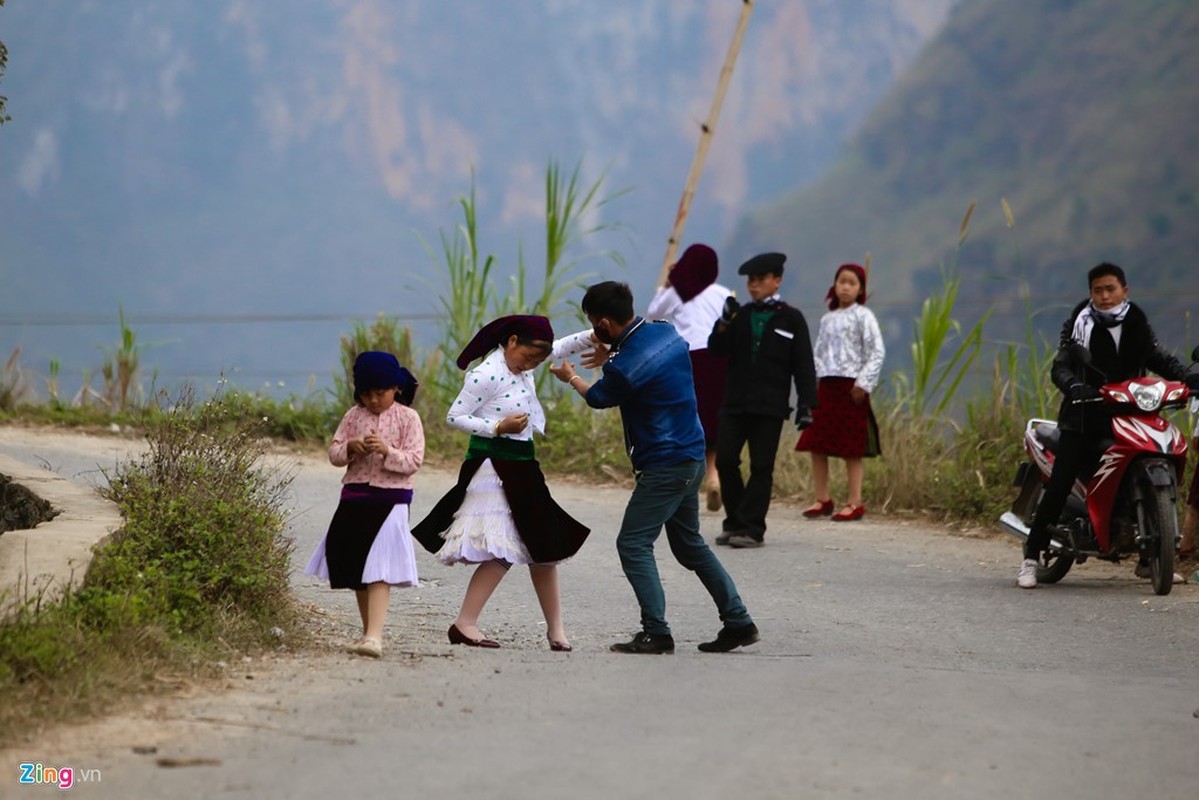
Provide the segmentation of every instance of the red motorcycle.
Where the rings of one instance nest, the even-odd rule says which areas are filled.
[[[1182,431],[1161,416],[1163,409],[1185,406],[1190,392],[1185,383],[1151,376],[1104,384],[1096,401],[1112,406],[1112,433],[1094,445],[1103,451],[1094,474],[1084,481],[1076,481],[1057,526],[1052,529],[1050,546],[1037,573],[1037,583],[1057,583],[1077,564],[1091,557],[1117,562],[1131,554],[1148,563],[1154,593],[1162,596],[1171,592],[1175,553],[1180,537],[1177,508],[1178,492],[1187,458],[1187,443]],[[1026,541],[1031,523],[1052,471],[1059,432],[1055,421],[1031,418],[1026,425],[1023,444],[1030,461],[1021,462],[1014,483],[1021,490],[1010,511],[1001,515],[1000,524],[1009,532]],[[1199,347],[1191,356],[1199,362]]]

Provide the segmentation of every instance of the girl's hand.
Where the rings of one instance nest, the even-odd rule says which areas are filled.
[[[505,417],[498,424],[496,430],[497,435],[508,433],[521,433],[528,425],[529,419],[527,413],[516,413]]]
[[[366,451],[380,454],[386,456],[390,448],[377,434],[372,432],[365,437],[363,441]]]
[[[347,452],[352,457],[364,455],[370,452],[364,438],[356,438],[348,440],[347,445]]]
[[[564,383],[569,383],[576,373],[573,366],[569,360],[564,360],[561,364],[557,365],[551,363],[549,367],[550,372],[559,380]]]
[[[860,387],[855,385],[855,386],[851,388],[850,396],[852,401],[857,405],[861,405],[866,402],[869,395],[865,390]]]

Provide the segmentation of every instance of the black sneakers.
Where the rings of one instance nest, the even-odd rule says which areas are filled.
[[[673,654],[675,647],[673,637],[669,635],[662,635],[640,632],[634,636],[632,641],[612,644],[609,649],[613,652],[637,654]]]
[[[760,638],[759,630],[755,624],[751,623],[745,626],[733,627],[726,626],[719,631],[715,640],[698,644],[698,650],[705,652],[726,652],[758,642]],[[673,637],[669,635],[660,635],[640,632],[629,642],[615,643],[610,646],[611,652],[639,654],[673,654],[675,649]]]
[[[756,624],[751,623],[745,626],[733,627],[725,626],[719,631],[715,640],[698,644],[698,650],[705,652],[727,652],[739,647],[746,646],[759,641],[760,635]]]

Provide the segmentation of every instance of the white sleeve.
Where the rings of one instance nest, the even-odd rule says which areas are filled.
[[[585,352],[595,347],[595,343],[591,341],[592,328],[554,340],[550,359],[555,361]]]
[[[673,320],[675,314],[682,305],[682,300],[673,286],[658,287],[648,306],[646,316],[650,319],[660,319]]]
[[[869,393],[873,392],[879,381],[885,356],[885,349],[881,332],[876,319],[872,312],[862,307],[864,313],[860,315],[861,337],[865,359],[862,367],[855,381],[856,385],[860,387]]]
[[[495,386],[495,382],[490,380],[483,364],[467,373],[462,389],[451,405],[446,417],[447,424],[465,432],[489,438],[494,438],[498,420],[491,420],[479,415],[478,411],[486,404],[491,388]]]

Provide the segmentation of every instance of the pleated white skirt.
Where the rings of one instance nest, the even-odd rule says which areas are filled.
[[[409,504],[396,504],[376,535],[368,554],[363,570],[362,584],[381,582],[400,587],[414,587],[419,585],[414,549],[409,526]],[[328,580],[329,575],[325,554],[327,533],[315,549],[304,573]]]
[[[532,560],[513,522],[512,515],[499,477],[489,459],[485,459],[471,479],[461,505],[455,513],[452,524],[442,535],[446,542],[436,555],[443,564],[478,563],[501,558],[513,564],[531,564]]]

